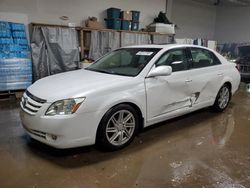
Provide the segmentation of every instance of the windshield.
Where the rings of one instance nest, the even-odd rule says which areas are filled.
[[[161,50],[162,49],[156,48],[124,48],[122,49],[116,50],[108,54],[91,65],[87,68],[85,69],[88,70],[105,73],[112,74],[128,76],[134,76],[138,75],[147,64],[154,56],[155,54]]]

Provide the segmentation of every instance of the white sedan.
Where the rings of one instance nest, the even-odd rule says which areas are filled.
[[[128,145],[142,128],[206,107],[212,106],[216,111],[223,111],[228,105],[232,95],[237,91],[240,81],[240,75],[234,64],[229,62],[218,53],[206,48],[190,45],[145,45],[122,48],[109,53],[85,69],[50,76],[37,81],[27,89],[22,98],[20,115],[23,127],[32,138],[51,146],[58,148],[69,148],[96,144],[106,150],[114,150],[122,148]]]

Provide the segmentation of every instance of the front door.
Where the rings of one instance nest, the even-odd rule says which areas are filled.
[[[167,65],[172,67],[172,74],[168,76],[162,76],[147,78],[145,80],[146,91],[147,101],[147,120],[150,121],[156,120],[159,118],[163,118],[168,115],[168,113],[183,109],[184,108],[189,108],[191,103],[188,86],[188,79],[187,75],[188,71],[188,63],[186,53],[186,49],[176,49],[168,51],[162,55],[156,63],[153,68],[163,65]]]

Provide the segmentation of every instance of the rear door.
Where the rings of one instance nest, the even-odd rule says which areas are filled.
[[[223,67],[221,63],[215,54],[211,51],[201,48],[189,48],[189,55],[191,63],[191,66],[189,72],[189,79],[188,86],[192,103],[192,105],[197,104],[202,102],[206,102],[214,100],[220,88],[220,83],[222,82],[224,75],[223,71]]]

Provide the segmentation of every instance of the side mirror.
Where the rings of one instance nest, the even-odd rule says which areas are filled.
[[[147,77],[151,77],[162,76],[167,76],[172,74],[172,68],[171,66],[167,66],[161,65],[163,66],[159,66],[150,71]]]

